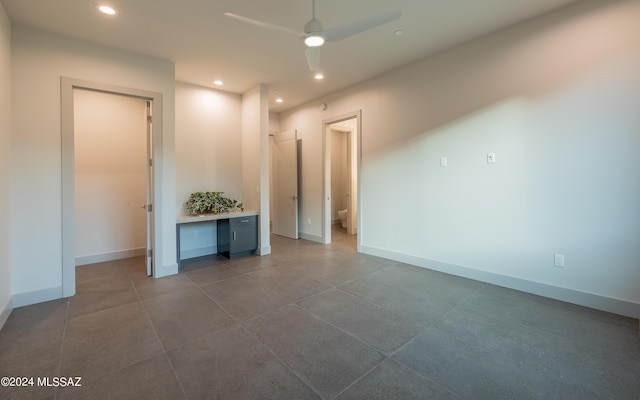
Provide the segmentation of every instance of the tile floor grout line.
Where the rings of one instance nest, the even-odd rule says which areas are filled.
[[[465,400],[469,397],[460,393],[452,388],[450,388],[439,382],[407,365],[400,360],[393,358],[391,354],[388,358],[392,361],[397,363],[403,367],[414,373],[432,385],[434,385],[451,393],[461,400]]]
[[[373,371],[379,367],[391,357],[387,355],[384,359],[375,365],[373,367],[351,383],[341,391],[334,396],[331,400],[334,400],[347,391],[352,387],[358,383],[360,381],[366,377]]]
[[[318,316],[306,310],[299,305],[294,303],[295,308],[296,307],[313,318],[329,325],[343,333],[355,339],[364,345],[368,348],[374,351],[383,355],[383,359],[378,363],[374,365],[371,369],[366,372],[361,376],[349,384],[345,389],[341,391],[332,398],[333,399],[337,398],[340,395],[379,366],[391,356],[391,353],[387,353],[379,349],[360,338],[351,333],[340,328]]]
[[[435,325],[452,312],[461,304],[457,304],[452,306],[449,310],[442,314],[437,317],[427,325],[420,325],[425,327],[422,331],[409,341],[400,347],[390,354],[390,357],[398,353],[401,349],[405,347],[414,341],[418,337]],[[486,283],[477,288],[473,293],[474,294],[480,291]]]
[[[249,329],[242,322],[240,325],[250,336],[266,350],[271,354],[295,376],[304,384],[315,394],[321,399],[326,400],[320,393],[311,383],[306,380],[295,371],[290,365],[280,358],[277,354]]]
[[[138,296],[138,301],[143,310],[143,311],[152,330],[158,343],[160,344],[161,352],[152,356],[148,357],[149,358],[155,357],[162,353],[166,354],[167,350],[162,342],[155,326],[145,305],[143,300],[140,297],[134,284],[134,291],[135,289]],[[136,362],[142,361],[141,359]]]
[[[447,315],[453,311],[458,305],[456,305],[451,307],[448,311],[441,315],[436,318],[424,327],[421,332],[416,335],[410,340],[388,355],[388,358],[396,362],[415,373],[419,376],[431,383],[439,387],[444,388],[448,391],[461,398],[465,400],[466,396],[463,396],[456,391],[445,386],[425,375],[395,358],[391,358],[397,354],[404,348],[408,346],[415,341],[418,337],[422,335],[428,330],[435,326],[439,322]],[[480,291],[487,283],[484,283],[472,293],[474,294]]]
[[[167,361],[168,362],[170,367],[183,394],[185,400],[188,400],[188,396],[184,387],[175,368],[175,367],[171,361],[170,357],[168,356],[167,351],[164,351],[164,356]]]
[[[184,399],[187,400],[188,397],[181,381],[175,369],[173,364],[167,354],[167,350],[161,340],[154,324],[152,320],[142,298],[141,298],[136,286],[132,279],[130,274],[127,274],[133,286],[141,306],[158,342],[162,350],[161,353],[149,357],[146,359],[150,359],[156,357],[160,354],[163,354],[168,363],[175,378],[184,396]],[[144,361],[145,360],[137,360],[136,363]],[[146,278],[154,278],[148,276]],[[127,367],[125,366],[120,369]]]
[[[380,304],[374,302],[364,297],[357,294],[348,292],[340,287],[337,287],[336,290],[340,290],[344,294],[356,297],[388,312],[390,312],[400,317],[421,327],[427,327],[431,325],[430,323],[425,325],[425,323],[410,317],[404,316],[399,314],[395,311]]]
[[[259,318],[272,313],[279,311],[283,309],[295,305],[293,304],[295,303],[291,302],[284,305],[278,307],[272,310],[267,311],[258,315],[253,316],[244,320],[237,322],[241,325]]]
[[[66,337],[67,325],[69,317],[70,300],[71,299],[67,298],[66,303],[66,308],[64,321],[63,330],[60,346],[60,351],[57,368],[56,375],[60,376],[61,371],[65,337]],[[54,400],[57,400],[58,394],[60,388],[56,388],[54,392]]]
[[[189,345],[196,342],[208,337],[216,335],[235,328],[243,324],[239,322],[234,321],[234,324],[214,331],[210,331],[198,337],[186,340],[186,341],[175,346],[170,348],[164,349],[163,347],[163,352],[168,354],[168,353]]]
[[[573,341],[572,338],[558,333],[545,330],[541,329],[536,326],[527,325],[511,318],[507,318],[498,316],[494,313],[485,313],[480,311],[479,313],[488,319],[502,321],[509,324],[513,325],[528,331],[534,331],[541,335],[543,335],[567,341]],[[485,282],[481,282],[483,283],[475,292],[471,294],[465,299],[455,306],[455,309],[459,308],[464,304],[468,302],[472,296],[480,292],[486,288],[493,286],[497,286]],[[640,335],[639,337],[639,345],[640,343]],[[513,288],[508,290],[514,290]],[[454,310],[450,310],[450,312],[454,311]]]
[[[278,295],[293,303],[297,301],[304,300],[305,298],[297,300],[292,300],[284,295],[272,289],[257,279],[250,277],[251,273],[244,276],[252,281],[262,288],[267,290],[270,292]],[[332,289],[334,288],[329,285],[323,283],[308,277],[305,275],[300,275],[303,277],[311,280],[317,283],[329,287],[321,291],[310,296],[312,296]],[[258,270],[254,272],[259,272]]]
[[[165,354],[166,350],[162,342],[154,324],[145,305],[143,300],[140,295],[137,288],[130,275],[127,270],[127,274],[136,294],[139,303],[143,310],[148,322],[152,329],[154,333],[156,339],[160,345],[160,346]],[[147,278],[153,278],[148,276],[147,276]],[[156,356],[158,355],[154,355],[154,357]]]
[[[236,319],[223,307],[205,291],[204,291],[202,287],[196,284],[196,286],[199,290],[217,306],[233,321],[237,323]]]
[[[259,314],[243,320],[233,317],[225,308],[214,299],[206,292],[202,290],[205,295],[209,298],[219,307],[224,310],[231,319],[238,324],[242,324],[260,317],[274,312],[293,305],[296,305],[296,301],[293,301],[286,297],[275,292],[271,291],[273,295],[275,294],[289,302],[289,303],[283,305],[271,310],[269,310]],[[264,289],[269,289],[259,285],[257,285]],[[327,289],[321,293],[323,293],[332,289]],[[299,300],[301,301],[305,299]]]
[[[317,315],[306,309],[300,305],[297,302],[293,304],[304,312],[308,314],[312,317],[325,323],[333,327],[350,336],[369,347],[385,356],[395,353],[395,350],[391,352],[388,352],[378,348],[374,345],[357,336],[356,334],[348,331],[335,325],[331,322]],[[409,322],[413,322],[389,310],[383,308],[372,303],[371,305],[373,305],[385,311],[389,312],[398,317]],[[423,332],[422,325],[414,324],[421,328],[419,333],[414,336],[409,340],[412,340]],[[305,301],[313,296],[300,300]],[[399,347],[404,347],[404,344],[401,346]]]

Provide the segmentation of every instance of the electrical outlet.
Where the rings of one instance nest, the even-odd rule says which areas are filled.
[[[311,218],[308,218],[308,225],[311,225]]]
[[[558,254],[554,254],[554,266],[561,268],[565,266],[565,260],[564,255]]]
[[[495,153],[487,153],[487,163],[492,164],[496,162],[496,157]]]
[[[440,167],[447,167],[448,165],[448,161],[447,157],[441,157],[440,160]]]

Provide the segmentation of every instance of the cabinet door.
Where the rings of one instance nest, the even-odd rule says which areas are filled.
[[[230,240],[230,252],[232,255],[238,253],[252,252],[256,250],[257,246],[257,216],[234,218],[230,220],[231,235]]]
[[[232,253],[236,253],[248,251],[254,251],[257,247],[257,236],[256,225],[248,225],[244,226],[239,226],[233,229],[231,251]]]

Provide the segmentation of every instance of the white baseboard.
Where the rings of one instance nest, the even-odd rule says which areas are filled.
[[[26,306],[43,302],[63,298],[62,291],[62,286],[57,286],[59,287],[54,287],[30,292],[15,294],[13,296],[13,308],[17,308],[19,307]]]
[[[13,307],[13,300],[12,296],[9,296],[6,301],[0,308],[0,328],[1,330],[10,315],[12,311]]]
[[[316,235],[300,232],[299,231],[299,235],[300,239],[303,239],[319,243],[323,243],[323,240],[321,235]]]
[[[271,254],[271,250],[272,250],[271,246],[261,246],[263,247],[258,247],[257,252],[258,255],[263,256]]]
[[[140,256],[145,256],[145,248],[136,248],[134,249],[130,249],[98,254],[93,255],[83,256],[76,257],[75,261],[77,266],[92,264],[96,263],[105,262]]]
[[[171,263],[173,264],[164,265],[160,268],[156,267],[154,271],[154,278],[161,278],[169,276],[178,274],[179,270],[178,264],[176,263]]]
[[[500,286],[549,298],[621,315],[640,319],[640,304],[576,290],[518,278],[432,260],[394,252],[369,246],[361,245],[362,253],[368,254],[425,268]]]

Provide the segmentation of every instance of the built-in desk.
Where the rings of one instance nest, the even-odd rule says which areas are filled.
[[[181,258],[180,235],[180,229],[184,224],[201,223],[205,222],[216,221],[217,229],[217,253],[231,259],[255,254],[258,245],[257,222],[258,212],[252,211],[219,214],[206,214],[195,216],[182,215],[177,217],[176,222],[177,260],[178,266],[180,266]]]

